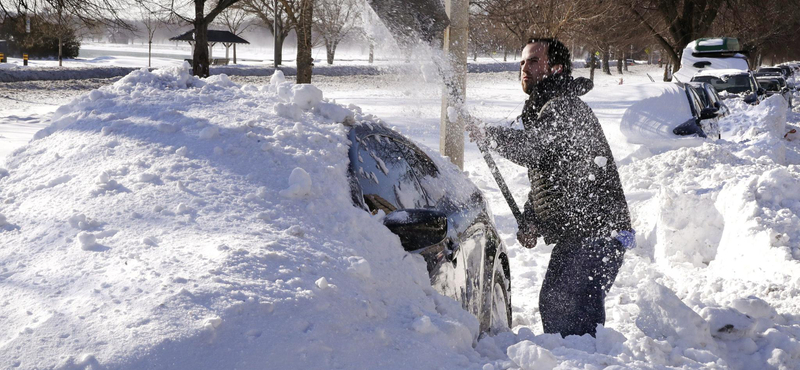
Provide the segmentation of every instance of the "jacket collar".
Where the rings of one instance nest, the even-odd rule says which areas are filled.
[[[527,102],[532,103],[538,108],[543,107],[547,102],[556,97],[569,95],[580,96],[585,94],[593,88],[593,81],[582,77],[574,78],[572,76],[559,73],[546,78],[536,85]]]

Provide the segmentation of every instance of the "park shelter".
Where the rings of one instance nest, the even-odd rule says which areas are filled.
[[[222,30],[207,30],[207,36],[209,47],[209,59],[211,64],[220,64],[218,63],[214,63],[215,59],[213,58],[212,49],[217,43],[221,43],[226,49],[226,55],[223,64],[227,64],[229,48],[233,45],[240,44],[249,44],[249,42],[231,32]],[[192,47],[192,54],[194,54],[195,40],[195,30],[193,29],[178,36],[170,38],[171,41],[188,41]],[[234,50],[234,63],[235,61],[235,48]],[[218,58],[217,60],[222,60]]]

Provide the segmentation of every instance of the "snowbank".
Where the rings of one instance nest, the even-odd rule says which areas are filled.
[[[64,80],[77,79],[100,78],[109,78],[127,75],[138,68],[105,66],[100,67],[64,68],[51,68],[14,66],[12,67],[0,69],[0,82],[12,82],[36,80]]]
[[[338,118],[325,118],[326,111],[346,112],[344,119],[366,119],[358,111],[323,101],[319,90],[279,82],[269,86],[235,85],[224,75],[198,80],[185,68],[135,71],[111,86],[95,90],[58,109],[49,127],[36,135],[35,141],[11,154],[0,180],[0,282],[0,363],[19,368],[157,368],[174,367],[204,369],[241,368],[479,368],[480,356],[472,347],[479,323],[456,302],[433,291],[423,260],[404,252],[397,237],[382,226],[380,219],[352,206],[347,179],[347,129]],[[276,114],[281,104],[295,106],[299,113],[290,119]]]

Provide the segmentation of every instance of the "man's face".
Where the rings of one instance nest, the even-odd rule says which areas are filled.
[[[522,60],[520,63],[520,72],[521,82],[523,90],[526,94],[530,94],[535,86],[544,79],[561,70],[560,64],[549,68],[548,45],[545,43],[538,42],[526,45],[522,52]]]

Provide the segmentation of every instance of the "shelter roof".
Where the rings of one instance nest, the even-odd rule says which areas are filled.
[[[228,43],[245,44],[249,44],[249,42],[242,38],[228,31],[220,30],[207,30],[208,40],[209,43]],[[195,41],[195,36],[194,38],[195,30],[193,29],[178,36],[170,38],[171,41],[188,41],[190,42]]]

